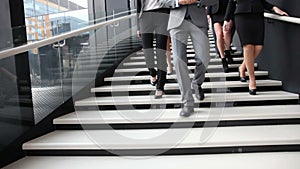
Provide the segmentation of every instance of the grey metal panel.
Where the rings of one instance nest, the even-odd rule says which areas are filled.
[[[4,49],[7,48],[12,47],[12,41],[13,43],[12,36],[11,24],[10,17],[11,19],[10,15],[9,0],[1,0],[0,11],[0,24],[1,22],[0,31],[0,49]],[[9,32],[11,33],[8,33]]]

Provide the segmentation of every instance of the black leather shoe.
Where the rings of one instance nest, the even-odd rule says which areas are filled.
[[[194,107],[188,107],[186,106],[182,108],[180,112],[180,116],[187,117],[189,117],[193,112],[194,114]]]
[[[249,89],[249,94],[252,95],[256,95],[256,89]]]
[[[198,100],[204,100],[205,96],[204,97],[204,92],[201,86],[199,86],[195,84],[194,83],[193,88],[195,92],[195,95]]]

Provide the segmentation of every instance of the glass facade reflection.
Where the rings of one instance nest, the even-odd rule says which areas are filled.
[[[63,33],[67,32],[86,26],[88,23],[88,11],[87,7],[88,1],[86,0],[24,0],[25,15],[27,31],[27,38],[29,42],[37,41],[44,39]]]

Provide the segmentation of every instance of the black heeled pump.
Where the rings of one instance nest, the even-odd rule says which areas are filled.
[[[256,95],[256,93],[257,89],[249,89],[249,94],[252,95]]]
[[[247,82],[247,81],[246,77],[241,77],[240,69],[240,65],[238,69],[240,81],[243,82]]]
[[[227,58],[228,63],[231,64],[234,62],[233,58],[231,54],[230,50],[226,50],[224,51],[225,55],[225,58]]]
[[[222,62],[223,68],[224,73],[228,73],[229,71],[228,64],[226,58],[222,58]]]
[[[240,75],[240,81],[243,82],[247,82],[247,81],[246,77],[241,77]]]

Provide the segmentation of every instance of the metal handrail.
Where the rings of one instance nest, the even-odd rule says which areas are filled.
[[[291,23],[300,24],[300,18],[288,16],[281,16],[276,14],[268,13],[265,12],[264,15],[264,17],[273,19],[287,22]]]
[[[15,55],[37,48],[47,45],[55,43],[65,39],[73,37],[99,28],[119,21],[128,19],[136,16],[136,13],[133,14],[117,18],[107,21],[89,26],[66,33],[52,37],[39,41],[13,48],[1,51],[0,52],[0,60],[11,56]],[[127,11],[125,12],[120,12],[123,13],[129,12]],[[114,15],[119,15],[120,13],[117,14]]]

